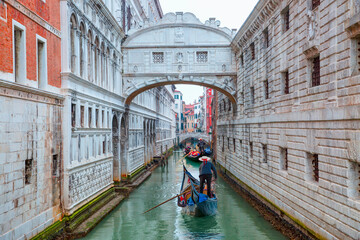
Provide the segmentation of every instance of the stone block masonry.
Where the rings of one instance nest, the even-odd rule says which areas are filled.
[[[0,238],[9,239],[28,238],[35,235],[54,222],[61,218],[60,195],[61,185],[60,179],[61,147],[61,113],[62,109],[61,98],[52,98],[34,93],[30,94],[24,94],[24,90],[12,89],[13,85],[6,88],[0,88],[1,95],[0,122],[1,126],[0,139],[1,164],[0,173],[1,186],[0,193]]]
[[[323,239],[360,239],[360,188],[359,131],[360,127],[359,114],[359,73],[354,67],[358,69],[358,50],[353,43],[360,32],[359,24],[351,21],[358,12],[357,1],[340,1],[324,0],[317,5],[312,1],[271,1],[260,1],[255,9],[234,38],[233,43],[238,65],[237,80],[237,104],[234,115],[229,109],[227,99],[220,95],[218,104],[219,112],[217,139],[217,161],[239,180],[292,219],[304,230],[312,233],[313,237]]]

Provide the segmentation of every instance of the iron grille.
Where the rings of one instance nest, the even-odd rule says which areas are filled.
[[[318,160],[318,156],[319,155],[315,154],[314,153],[312,163],[313,171],[313,175],[314,181],[318,182],[319,180],[319,175]]]
[[[288,168],[288,149],[286,149],[288,148],[284,149],[284,170],[287,170]]]
[[[198,63],[207,63],[208,61],[208,52],[206,51],[198,51],[200,52],[196,52],[196,58]]]
[[[268,80],[265,80],[264,83],[265,99],[268,99],[269,97],[269,93]]]
[[[312,9],[314,9],[320,5],[320,0],[312,0]]]
[[[318,56],[313,59],[313,63],[312,80],[312,86],[319,86],[320,84],[320,57]]]
[[[357,41],[358,45],[358,49],[357,47],[358,53],[358,62],[357,60],[358,64],[358,69],[360,72],[360,36],[358,39],[358,43]]]
[[[152,53],[153,59],[153,63],[164,63],[164,52],[154,52]]]
[[[289,94],[289,73],[288,71],[284,73],[284,94]]]

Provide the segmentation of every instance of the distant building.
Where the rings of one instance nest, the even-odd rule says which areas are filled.
[[[174,93],[175,107],[176,133],[180,133],[183,132],[184,128],[183,113],[183,106],[182,102],[183,95],[181,91],[177,90],[175,90]]]
[[[212,104],[214,97],[214,90],[210,88],[206,88],[205,95],[205,116],[206,122],[205,120],[206,132],[207,134],[211,132],[212,132],[213,123],[212,118]]]

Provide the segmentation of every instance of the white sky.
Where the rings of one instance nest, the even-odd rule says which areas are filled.
[[[164,14],[171,12],[191,12],[197,16],[201,22],[205,22],[206,19],[207,21],[210,17],[214,17],[221,22],[220,27],[227,27],[230,29],[236,28],[238,30],[244,22],[255,6],[258,0],[160,0],[161,6]],[[183,99],[187,104],[191,103],[201,95],[203,94],[203,87],[199,86],[191,85],[176,85],[176,88],[183,93]]]

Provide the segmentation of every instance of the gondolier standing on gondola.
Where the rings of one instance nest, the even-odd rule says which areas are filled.
[[[206,181],[207,187],[207,194],[211,199],[211,188],[212,172],[213,170],[215,177],[215,181],[217,178],[217,172],[215,167],[212,163],[207,160],[211,159],[207,157],[202,157],[198,160],[202,161],[202,163],[199,168],[200,187],[200,193],[203,193],[205,180]]]

